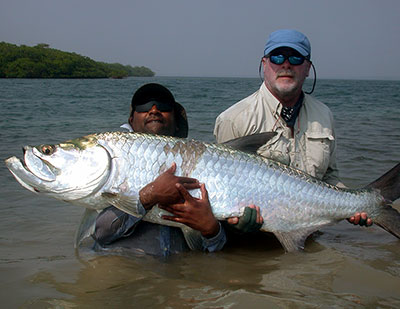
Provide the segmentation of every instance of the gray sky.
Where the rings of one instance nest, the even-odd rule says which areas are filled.
[[[325,78],[400,79],[400,66],[398,62],[400,49],[400,0],[273,0],[142,0],[0,0],[0,41],[21,45],[33,46],[39,43],[48,43],[52,48],[79,53],[98,61],[111,62],[149,67],[159,76],[189,76],[258,77],[258,65],[269,33],[280,28],[290,28],[299,30],[307,35],[312,44],[312,59],[317,69],[318,77]]]

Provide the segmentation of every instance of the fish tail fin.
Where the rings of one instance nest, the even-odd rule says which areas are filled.
[[[384,197],[386,201],[394,201],[400,197],[400,163],[394,167],[386,173],[376,180],[365,187],[367,188],[371,188],[379,190],[380,194]]]
[[[398,238],[400,238],[400,214],[395,208],[391,207],[391,203],[400,197],[400,163],[376,180],[366,186],[366,188],[378,190],[385,200],[385,204],[383,206],[379,215],[373,219],[375,223],[384,229]]]
[[[382,209],[379,215],[375,217],[374,218],[373,220],[375,224],[376,224],[390,233],[396,237],[400,239],[400,213],[395,209],[388,204],[382,208]]]

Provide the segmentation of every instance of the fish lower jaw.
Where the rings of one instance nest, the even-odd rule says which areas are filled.
[[[5,161],[5,162],[7,166],[8,167],[13,165],[14,164],[22,163],[20,162],[22,161],[15,156],[13,156],[8,158]]]

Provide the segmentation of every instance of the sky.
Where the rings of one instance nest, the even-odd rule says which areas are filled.
[[[98,61],[136,66],[145,66],[151,69],[159,76],[240,77],[257,77],[259,64],[269,34],[278,29],[296,29],[307,35],[312,45],[312,58],[319,78],[362,79],[381,79],[400,80],[400,63],[397,63],[400,47],[400,0],[394,0],[235,0],[37,0],[0,0],[0,41],[21,45],[34,46],[40,43],[47,43],[53,48],[86,56]]]

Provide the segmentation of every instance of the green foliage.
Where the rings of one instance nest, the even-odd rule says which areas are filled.
[[[134,67],[117,63],[109,64],[101,62],[97,62],[87,57],[50,48],[48,44],[42,43],[38,44],[34,47],[30,47],[23,45],[19,46],[3,42],[0,42],[0,78],[121,78],[129,76],[154,76],[156,73],[145,67]]]
[[[154,76],[154,72],[149,69],[149,68],[143,66],[137,67],[139,66],[132,67],[128,65],[128,69],[132,77],[133,76],[139,76],[150,77]]]

